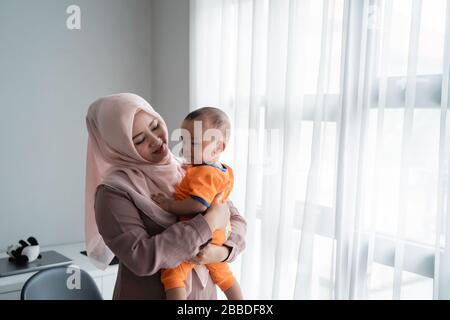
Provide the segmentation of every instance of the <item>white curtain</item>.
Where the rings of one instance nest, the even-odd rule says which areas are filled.
[[[211,105],[223,108],[232,120],[232,140],[222,160],[235,169],[235,184],[232,199],[248,221],[247,249],[232,267],[248,299],[448,299],[450,295],[450,223],[448,218],[450,191],[448,180],[450,149],[449,107],[450,43],[450,0],[191,0],[190,51],[190,109]]]

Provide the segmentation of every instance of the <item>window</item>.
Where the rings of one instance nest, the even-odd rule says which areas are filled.
[[[446,252],[446,197],[448,186],[449,133],[445,110],[449,107],[450,39],[450,8],[448,1],[392,0],[342,0],[216,1],[194,0],[191,4],[191,108],[212,104],[223,108],[232,116],[234,137],[225,160],[235,168],[236,177],[233,201],[244,212],[249,224],[248,247],[238,267],[244,289],[251,293],[249,298],[320,298],[426,299],[450,297],[450,285],[440,271],[444,266],[435,265]]]

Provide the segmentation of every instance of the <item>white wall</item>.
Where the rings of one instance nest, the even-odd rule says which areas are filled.
[[[152,25],[151,0],[27,0],[0,0],[0,176],[0,251],[5,251],[6,245],[33,234],[44,245],[83,241],[85,152],[87,135],[85,124],[85,114],[90,103],[97,97],[118,92],[134,92],[151,101],[150,87],[151,79],[151,31]],[[75,3],[81,7],[81,31],[66,29],[66,7]],[[158,101],[165,107],[164,96],[160,96]]]
[[[153,0],[152,13],[152,92],[151,103],[160,113],[165,120],[170,132],[174,129],[179,127],[180,123],[189,111],[189,0]]]

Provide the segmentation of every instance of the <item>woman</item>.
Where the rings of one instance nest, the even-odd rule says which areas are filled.
[[[199,215],[187,222],[176,222],[175,216],[161,209],[151,199],[151,194],[162,193],[170,197],[184,173],[180,162],[174,158],[168,148],[168,135],[167,128],[163,120],[143,98],[133,94],[126,93],[108,96],[96,100],[90,107],[86,118],[89,135],[87,155],[86,190],[86,244],[89,257],[99,268],[105,268],[115,255],[119,258],[119,267],[113,299],[165,299],[165,293],[160,280],[160,268],[173,268],[187,259],[197,264],[187,281],[188,299],[216,299],[216,289],[204,264],[226,261],[233,261],[245,246],[246,222],[230,203],[221,204],[219,200],[203,215]],[[232,232],[224,246],[216,246],[208,243],[215,229],[225,227],[229,219],[231,222]]]

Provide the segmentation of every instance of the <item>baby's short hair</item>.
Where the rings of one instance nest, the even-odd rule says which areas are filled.
[[[218,108],[212,107],[204,107],[193,111],[186,116],[184,120],[194,121],[197,120],[208,123],[212,128],[221,130],[226,140],[228,140],[229,131],[231,126],[229,118],[225,112]]]

